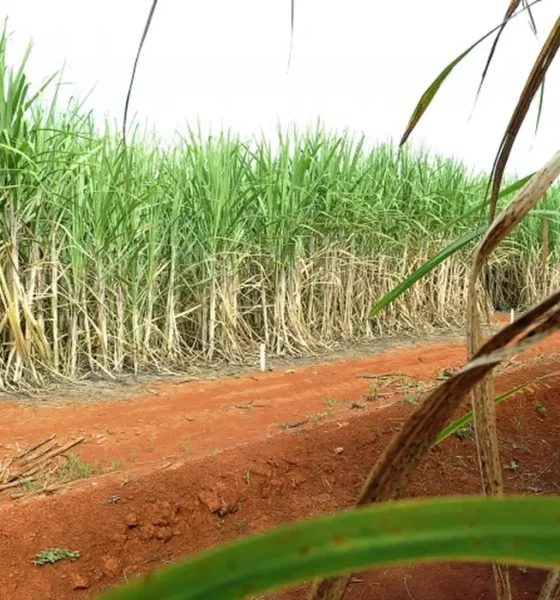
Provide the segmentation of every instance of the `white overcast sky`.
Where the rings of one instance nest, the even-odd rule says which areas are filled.
[[[290,0],[161,0],[142,56],[132,100],[132,112],[141,123],[150,122],[164,137],[184,128],[186,124],[228,128],[244,137],[260,133],[273,134],[277,123],[304,127],[320,119],[329,128],[364,134],[372,142],[398,139],[418,98],[443,67],[483,34],[501,21],[509,0],[472,0],[465,2],[442,0],[296,0],[295,35],[291,68],[286,72],[289,43]],[[34,44],[28,72],[36,84],[66,63],[65,94],[83,97],[94,87],[87,104],[100,117],[121,118],[132,62],[152,0],[1,0],[0,17],[8,17],[8,30],[12,32],[9,56],[15,61],[31,38]],[[533,8],[539,31],[538,39],[531,33],[526,16],[519,16],[506,31],[473,116],[469,120],[478,82],[491,42],[487,42],[456,69],[425,116],[412,140],[441,153],[462,158],[475,168],[489,169],[502,133],[531,65],[557,16],[558,4],[553,0],[543,0]],[[542,124],[535,139],[536,102],[512,156],[509,169],[524,174],[544,164],[557,149],[560,130],[560,55],[548,79]]]

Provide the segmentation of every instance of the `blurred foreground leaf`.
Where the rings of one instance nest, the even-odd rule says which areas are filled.
[[[326,517],[301,522],[215,548],[191,557],[182,563],[158,572],[99,598],[99,600],[233,600],[304,582],[318,577],[368,568],[414,562],[451,561],[497,561],[525,566],[550,567],[560,566],[560,497],[516,497],[500,498],[454,497],[454,498],[374,504],[367,507]]]

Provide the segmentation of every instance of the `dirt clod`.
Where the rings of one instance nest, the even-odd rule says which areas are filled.
[[[122,569],[122,564],[120,560],[114,556],[108,555],[103,558],[103,570],[106,575],[111,577],[115,577]]]
[[[152,507],[153,515],[151,521],[152,525],[157,526],[167,526],[174,522],[176,515],[179,511],[179,507],[175,506],[168,502],[162,501],[163,502],[158,502]]]
[[[157,528],[156,529],[156,534],[155,532],[156,539],[166,542],[170,540],[173,536],[174,534],[172,529],[168,527],[159,527]]]
[[[126,523],[127,527],[131,529],[137,527],[139,523],[137,515],[133,512],[129,512],[126,516]]]
[[[207,491],[201,491],[198,496],[200,502],[206,506],[211,513],[216,513],[222,508],[222,504],[218,495],[215,490],[209,490]]]
[[[74,590],[86,590],[90,588],[90,583],[88,579],[83,575],[77,574],[73,574],[71,580],[72,586]]]
[[[229,513],[233,513],[237,512],[241,498],[234,484],[230,483],[220,482],[212,489],[202,490],[198,496],[200,502],[206,506],[211,513],[216,513],[220,516],[224,516]]]

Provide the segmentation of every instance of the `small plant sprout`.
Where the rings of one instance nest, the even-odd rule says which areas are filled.
[[[126,468],[126,462],[121,459],[112,460],[109,466],[109,471],[112,472],[117,472]]]
[[[469,423],[459,428],[455,433],[455,435],[461,439],[466,439],[474,437],[474,429],[472,423]]]
[[[31,562],[35,566],[42,566],[46,564],[54,564],[65,559],[69,559],[71,561],[77,561],[80,557],[80,552],[76,550],[72,551],[68,549],[54,548],[49,548],[39,551]]]
[[[244,478],[248,486],[250,484],[252,477],[252,472],[250,468],[247,468],[245,472]]]
[[[512,459],[509,464],[505,466],[505,469],[513,471],[515,471],[519,470],[520,467],[518,462],[514,459]]]
[[[535,406],[537,412],[540,416],[545,417],[546,417],[547,413],[546,407],[545,407],[539,402],[537,402]]]
[[[310,414],[306,417],[309,422],[316,423],[325,420],[329,418],[330,414],[326,412],[321,412],[323,413],[314,413]]]

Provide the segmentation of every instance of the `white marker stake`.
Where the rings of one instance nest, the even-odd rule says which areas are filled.
[[[265,345],[264,343],[260,345],[260,369],[263,373],[266,369],[266,362],[265,349]]]
[[[513,323],[514,319],[514,316],[515,312],[513,308],[511,310],[510,319],[510,323]]]

